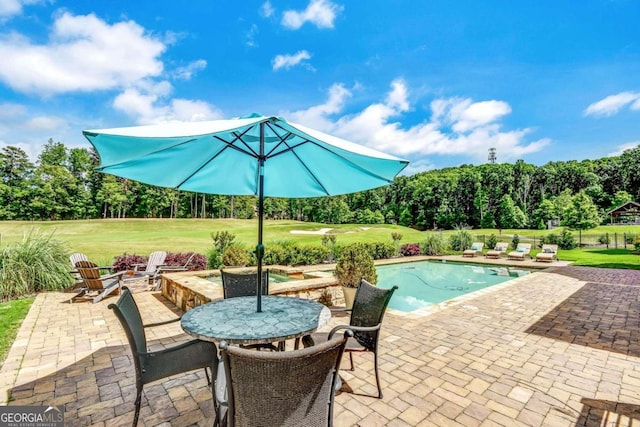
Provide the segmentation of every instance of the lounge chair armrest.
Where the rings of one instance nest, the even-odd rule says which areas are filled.
[[[353,310],[350,308],[346,308],[346,307],[344,308],[334,308],[330,309],[331,313],[343,313],[350,312]]]
[[[101,276],[100,279],[101,280],[109,279],[113,278],[117,278],[121,279],[122,277],[125,273],[125,271],[120,271],[118,272],[106,275]]]

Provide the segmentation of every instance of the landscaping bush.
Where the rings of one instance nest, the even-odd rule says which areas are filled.
[[[557,244],[560,249],[568,250],[573,249],[577,246],[577,242],[570,231],[564,228],[559,235],[555,233],[550,233],[545,236],[541,237],[541,244]]]
[[[605,245],[609,245],[610,243],[610,239],[608,234],[603,234],[598,237],[598,242],[601,244]]]
[[[147,257],[141,255],[131,254],[126,254],[116,256],[112,265],[115,272],[119,271],[134,270],[136,264],[145,264],[147,261]]]
[[[265,254],[262,262],[266,265],[291,265],[292,253],[289,246],[286,247],[279,243],[272,243],[265,246]]]
[[[452,250],[457,251],[463,251],[468,248],[470,248],[473,242],[473,237],[471,233],[467,230],[459,230],[450,236],[450,245]]]
[[[248,265],[250,260],[250,256],[248,250],[243,246],[239,244],[233,243],[227,247],[222,256],[221,262],[225,266],[244,266]]]
[[[331,256],[331,249],[325,246],[315,245],[308,245],[304,246],[295,246],[290,264],[291,265],[311,265],[324,263]]]
[[[421,252],[426,255],[441,255],[445,253],[446,249],[446,243],[441,233],[432,233],[427,236],[426,240],[422,243],[421,248]]]
[[[631,233],[627,232],[629,233],[624,233],[624,238],[626,243],[629,244],[635,244],[633,243],[637,240],[637,236],[638,237],[636,233]]]
[[[355,287],[359,286],[361,277],[373,284],[377,283],[377,274],[373,260],[365,244],[361,243],[348,244],[342,248],[340,257],[336,265],[335,275],[340,285],[348,287]]]
[[[222,267],[223,266],[222,261],[222,253],[220,253],[216,248],[212,248],[207,252],[207,256],[206,254],[208,268],[213,269],[218,269]]]
[[[421,253],[420,247],[418,243],[408,243],[410,244],[405,244],[401,246],[400,251],[400,253],[404,256],[413,256],[420,255]]]
[[[396,253],[396,246],[391,242],[370,242],[365,244],[370,254],[375,260],[392,258]]]
[[[72,285],[73,279],[70,273],[69,254],[64,244],[55,238],[53,234],[40,234],[32,229],[28,234],[24,235],[21,242],[5,246],[0,253],[0,300],[8,300],[46,290],[60,290]]]
[[[518,235],[516,234],[514,234],[511,244],[512,244],[512,247],[514,250],[517,249],[518,246],[520,242],[520,239]]]
[[[494,234],[491,234],[488,238],[486,242],[486,244],[487,248],[491,249],[495,248],[496,245],[499,241],[498,237]]]
[[[186,269],[190,271],[206,270],[207,266],[207,259],[204,255],[191,252],[186,253],[168,253],[166,258],[164,264],[170,266],[184,266],[187,261],[188,261],[192,254],[194,255]]]

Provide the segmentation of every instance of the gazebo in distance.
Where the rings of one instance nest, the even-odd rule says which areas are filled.
[[[632,201],[628,201],[622,205],[615,208],[607,213],[610,217],[611,221],[610,224],[618,224],[622,225],[627,224],[640,225],[640,203]]]

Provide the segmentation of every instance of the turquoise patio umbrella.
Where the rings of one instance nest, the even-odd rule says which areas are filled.
[[[408,165],[408,161],[287,121],[281,117],[253,114],[246,117],[222,120],[197,122],[171,122],[166,124],[82,131],[101,157],[97,170],[102,172],[152,185],[200,193],[230,195],[253,195],[258,197],[258,241],[256,253],[258,263],[257,312],[261,312],[263,241],[263,197],[307,198],[346,194],[375,188],[392,183],[395,176]]]

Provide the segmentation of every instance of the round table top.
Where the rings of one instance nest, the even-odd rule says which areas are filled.
[[[330,320],[331,314],[329,309],[323,305],[315,301],[299,298],[276,296],[262,296],[262,312],[256,312],[257,300],[255,296],[224,299],[198,306],[184,314],[181,321],[182,328],[189,334],[200,339],[210,341],[224,341],[235,344],[255,344],[282,341],[307,335],[324,325]]]

